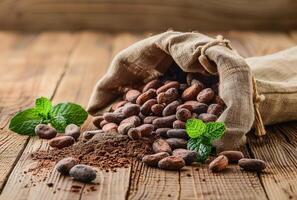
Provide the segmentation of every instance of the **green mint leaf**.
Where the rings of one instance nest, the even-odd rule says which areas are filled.
[[[79,126],[82,125],[87,118],[88,117],[88,113],[79,105],[72,103],[61,103],[56,105],[52,108],[51,115],[51,122],[54,127],[58,127],[59,132],[64,132],[65,129],[67,125],[71,124],[75,124]]]
[[[35,104],[35,108],[38,113],[45,119],[48,119],[49,118],[49,114],[52,108],[52,106],[51,102],[48,98],[44,97],[39,97],[41,98],[36,99]]]
[[[210,142],[209,143],[207,138],[201,138],[195,139],[191,138],[188,142],[187,144],[187,148],[188,150],[192,150],[197,152],[197,161],[200,162],[204,162],[209,156],[212,150],[212,146]]]
[[[210,122],[206,124],[206,132],[207,136],[211,139],[211,141],[221,138],[225,131],[225,124],[222,122]]]
[[[9,125],[9,129],[19,134],[26,135],[34,135],[35,133],[35,127],[39,124],[43,122],[43,120],[35,108],[30,108],[23,111],[17,113],[11,120]]]
[[[206,126],[203,122],[203,121],[196,119],[189,119],[188,121],[187,119],[186,126],[186,131],[190,138],[197,138],[202,136],[206,130]]]

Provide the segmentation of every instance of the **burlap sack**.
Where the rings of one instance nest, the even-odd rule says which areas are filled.
[[[193,32],[185,33],[170,31],[150,37],[132,45],[118,54],[113,60],[105,76],[97,82],[90,99],[88,107],[89,113],[93,115],[99,114],[100,109],[104,107],[120,95],[126,88],[130,88],[136,85],[143,84],[165,72],[171,65],[173,60],[186,72],[199,72],[204,71],[201,65],[210,73],[218,73],[220,78],[220,95],[227,107],[218,120],[224,122],[227,128],[225,136],[214,144],[219,150],[228,149],[234,149],[245,142],[245,135],[252,127],[255,121],[261,123],[258,106],[263,117],[265,123],[269,124],[289,120],[297,119],[296,106],[297,101],[296,78],[296,66],[290,68],[292,63],[284,64],[284,54],[289,53],[285,52],[265,57],[253,58],[247,59],[247,62],[228,45],[228,41],[221,38],[214,39],[202,34]],[[259,104],[261,99],[253,85],[253,76],[251,70],[252,69],[257,79],[258,93],[266,95],[266,100]],[[271,65],[270,60],[280,64]],[[287,78],[293,83],[285,84]],[[296,49],[289,52],[297,54]],[[285,108],[288,102],[291,108]],[[284,75],[284,79],[279,77]],[[295,57],[293,60],[297,63]],[[285,70],[286,67],[291,70]],[[248,64],[252,65],[251,69]],[[285,112],[289,110],[289,114]],[[290,71],[290,74],[285,72]]]

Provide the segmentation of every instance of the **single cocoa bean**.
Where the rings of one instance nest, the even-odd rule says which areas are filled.
[[[142,112],[140,113],[146,116],[150,115],[151,113],[151,109],[153,105],[157,104],[157,100],[155,99],[151,99],[147,101],[141,106],[140,111]]]
[[[157,116],[149,116],[145,118],[144,117],[143,123],[146,124],[152,124],[155,119],[160,118]]]
[[[197,101],[201,103],[206,103],[206,104],[211,102],[213,99],[215,95],[214,91],[210,88],[205,88],[207,89],[204,89],[199,93],[197,97]]]
[[[185,122],[189,119],[191,118],[192,114],[190,111],[184,108],[180,108],[182,109],[177,110],[176,115],[176,119],[180,120],[181,121]]]
[[[200,88],[202,89],[200,91],[205,88],[205,85],[200,81],[196,79],[194,79],[191,81],[191,85],[198,85],[199,87]]]
[[[225,107],[225,103],[224,102],[220,97],[216,95],[214,98],[213,103],[215,103],[221,105],[221,106]]]
[[[162,86],[162,82],[160,80],[154,79],[156,80],[153,80],[147,83],[143,88],[142,92],[145,92],[149,90],[150,89],[157,89]]]
[[[162,137],[167,137],[167,131],[171,129],[172,128],[160,128],[156,129],[156,134]]]
[[[201,86],[197,84],[193,84],[182,93],[182,97],[181,97],[183,101],[195,100],[197,96],[202,90],[203,89],[202,86]]]
[[[152,99],[156,97],[156,90],[154,89],[149,89],[149,90],[143,93],[137,98],[136,102],[138,105],[142,105],[147,101],[150,99]]]
[[[74,138],[76,140],[79,138],[80,134],[80,127],[74,124],[70,124],[68,125],[67,125],[65,129],[65,134],[63,135],[68,136],[70,136]]]
[[[176,112],[177,108],[180,104],[180,102],[178,101],[174,101],[172,102],[165,107],[162,113],[163,116],[167,116],[174,115]]]
[[[127,101],[121,101],[114,103],[111,108],[112,111],[114,111],[120,108],[126,104],[127,103],[129,102]]]
[[[166,141],[170,146],[172,149],[183,148],[187,148],[187,140],[180,138],[169,138],[167,139],[166,140]]]
[[[118,128],[118,133],[125,135],[127,135],[127,134],[129,130],[129,129],[134,128],[135,128],[135,125],[132,123],[123,123],[119,125]]]
[[[176,116],[175,115],[171,115],[169,116],[157,118],[154,120],[153,121],[153,125],[157,128],[171,128],[173,124],[173,123],[176,119]]]
[[[223,111],[223,107],[219,104],[212,104],[210,105],[209,106],[207,112],[209,114],[215,114],[213,115],[219,116],[221,115]]]
[[[259,172],[263,171],[266,167],[267,166],[265,162],[263,160],[257,159],[253,159],[243,158],[238,161],[239,166],[246,171],[252,171]]]
[[[50,140],[49,143],[50,146],[55,148],[62,149],[62,148],[70,146],[74,144],[75,143],[75,139],[73,137],[69,136],[58,136],[60,137],[56,137]]]
[[[149,166],[156,167],[158,166],[158,162],[164,158],[170,156],[167,152],[160,152],[155,154],[149,155],[147,155],[142,158],[142,162]]]
[[[101,128],[107,124],[109,123],[105,120],[104,120],[100,122],[100,126]]]
[[[215,122],[217,120],[217,116],[212,114],[203,113],[199,115],[198,118],[205,122]]]
[[[179,89],[180,84],[178,83],[180,82],[175,81],[171,81],[169,82],[157,89],[156,93],[159,94],[163,92],[165,92],[169,89],[172,88]]]
[[[100,123],[104,120],[103,116],[98,116],[94,117],[92,121],[94,126],[98,128],[102,128],[101,127]]]
[[[187,133],[185,129],[172,129],[167,131],[167,136],[170,138],[177,138],[188,139],[188,137]]]
[[[188,101],[183,104],[192,106],[192,112],[199,114],[204,113],[206,113],[208,108],[208,105],[203,103],[200,103],[196,101]]]
[[[155,140],[152,146],[154,152],[157,153],[162,152],[166,152],[170,154],[172,153],[172,150],[168,143],[166,141],[162,139],[158,139],[156,140]]]
[[[113,123],[107,123],[109,124],[105,124],[102,128],[103,131],[106,132],[117,130],[118,126],[117,124]]]
[[[196,161],[197,157],[198,156],[196,151],[194,151],[183,149],[176,149],[173,151],[173,155],[177,156],[181,156],[184,160],[187,166],[188,165],[189,165]]]
[[[227,168],[228,162],[228,158],[226,156],[222,155],[220,155],[209,164],[209,169],[213,172],[218,172],[222,171]]]
[[[130,117],[129,117],[123,120],[120,124],[121,126],[121,124],[130,123],[134,125],[136,127],[140,125],[141,123],[141,119],[137,116],[132,116]]]
[[[104,133],[104,131],[100,129],[101,130],[95,130],[85,131],[83,134],[83,138],[87,140],[89,140],[95,136],[95,135]]]
[[[35,133],[40,137],[38,138],[47,139],[51,139],[55,137],[56,137],[57,133],[56,129],[53,128],[45,124],[40,124],[35,127]]]
[[[128,131],[128,133],[127,133],[130,139],[135,140],[139,139],[141,136],[140,131],[138,129],[134,128],[130,128]]]
[[[108,122],[109,123],[114,123],[118,124],[125,118],[124,114],[120,113],[112,113],[106,112],[108,113],[104,113],[103,116],[104,120]]]
[[[58,162],[57,163],[55,167],[57,171],[64,175],[68,175],[70,170],[76,165],[78,164],[78,160],[74,158],[70,157],[69,157],[62,159]]]
[[[154,129],[154,126],[150,124],[144,124],[140,126],[135,129],[138,129],[140,133],[141,138],[142,137],[147,137],[151,136]]]
[[[173,122],[173,128],[176,129],[185,129],[185,122],[178,120],[177,120]]]
[[[224,151],[220,153],[219,154],[219,155],[223,155],[227,157],[230,164],[231,163],[238,163],[239,160],[243,158],[244,158],[244,156],[242,152],[240,151]]]
[[[131,89],[133,90],[129,90],[125,95],[124,100],[134,103],[135,103],[137,98],[141,95],[141,92],[137,90]]]
[[[179,94],[178,95],[178,90],[174,88],[171,88],[169,89],[165,92],[159,94],[158,93],[157,100],[159,104],[163,104],[163,103],[167,105],[172,102],[174,101],[178,98]]]
[[[163,111],[165,107],[163,104],[156,104],[151,107],[151,111],[154,115],[159,116],[161,116]]]
[[[160,169],[171,170],[179,170],[185,166],[185,161],[179,156],[169,156],[164,158],[158,162],[158,166]]]
[[[126,116],[126,118],[134,115],[139,115],[140,111],[140,106],[136,104],[128,104],[130,105],[125,105],[123,108],[122,112],[125,118]]]
[[[181,104],[183,105],[179,105],[176,110],[178,110],[182,108],[184,108],[190,111],[191,113],[193,111],[193,107],[191,105],[187,104]]]
[[[93,181],[95,178],[96,180],[96,171],[92,168],[89,166],[81,164],[77,165],[74,165],[76,166],[72,167],[69,173],[69,175],[75,179],[76,180],[86,183]]]

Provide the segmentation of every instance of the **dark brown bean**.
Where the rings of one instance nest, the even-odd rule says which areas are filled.
[[[180,108],[182,109],[177,110],[176,115],[176,119],[180,120],[181,121],[185,122],[192,117],[192,113],[188,110],[184,108]]]
[[[149,90],[150,89],[157,89],[162,86],[162,82],[156,79],[154,80],[153,80],[147,83],[143,88],[142,92],[145,92]]]
[[[156,93],[159,94],[163,92],[166,92],[168,89],[173,88],[178,89],[180,85],[179,82],[175,81],[171,81],[169,82],[157,89]]]
[[[78,160],[72,157],[68,157],[63,159],[62,159],[57,163],[55,167],[57,171],[64,175],[68,175],[70,170],[71,170],[71,168],[78,164]]]
[[[167,136],[170,138],[177,138],[188,139],[188,137],[187,133],[185,129],[172,129],[167,131]]]
[[[172,150],[168,143],[164,140],[162,139],[158,139],[155,141],[154,142],[152,146],[154,152],[157,153],[162,152],[166,152],[170,154],[172,153]]]
[[[217,120],[217,116],[212,114],[203,113],[199,115],[198,118],[205,122],[215,122]]]
[[[141,138],[142,137],[147,137],[151,136],[154,129],[154,126],[150,124],[144,124],[140,126],[135,129],[138,129],[140,133]]]
[[[220,153],[219,154],[219,155],[223,155],[227,157],[230,164],[231,163],[238,163],[239,160],[243,158],[244,158],[244,156],[242,152],[240,151],[224,151]]]
[[[160,128],[156,129],[156,134],[162,137],[167,137],[167,131],[171,129],[172,128]]]
[[[117,130],[118,126],[117,124],[113,123],[107,123],[109,124],[105,124],[102,128],[103,131],[106,132],[113,131]]]
[[[213,172],[219,172],[224,170],[224,168],[225,170],[228,164],[228,158],[226,156],[222,155],[220,155],[209,164],[209,169]]]
[[[141,137],[140,132],[138,129],[134,128],[130,128],[128,131],[127,135],[128,135],[130,139],[135,140],[139,139]]]
[[[177,120],[173,122],[173,128],[176,129],[185,129],[185,122],[178,120]]]
[[[150,99],[152,99],[156,97],[156,90],[154,89],[149,89],[149,90],[143,93],[137,98],[136,102],[138,105],[142,105],[147,101]]]
[[[215,95],[214,91],[210,88],[205,88],[207,89],[204,89],[199,93],[197,97],[197,101],[201,103],[206,103],[206,104],[211,102],[213,99]]]
[[[69,173],[69,175],[75,179],[76,180],[86,183],[93,181],[95,178],[96,180],[96,171],[92,168],[89,166],[81,164],[77,165],[74,165],[76,166],[72,167]]]
[[[183,101],[195,100],[200,91],[204,88],[203,87],[197,84],[193,84],[182,93],[182,97],[181,97]]]
[[[118,109],[128,103],[128,101],[123,100],[125,101],[120,101],[116,103],[113,104],[111,108],[111,111],[114,111]]]
[[[193,107],[191,105],[187,104],[181,104],[183,105],[179,105],[176,110],[178,110],[182,108],[184,108],[190,111],[191,113],[193,111]]]
[[[221,115],[223,111],[223,107],[221,105],[217,104],[213,104],[209,105],[207,112],[209,114],[213,114],[217,116],[220,116]]]
[[[149,166],[156,167],[158,166],[158,162],[164,158],[170,156],[167,152],[160,152],[155,154],[149,155],[147,155],[142,158],[142,162]]]
[[[153,119],[153,124],[155,127],[156,128],[171,128],[173,124],[173,123],[176,119],[176,116],[174,115],[170,115],[172,116],[169,116],[157,118],[154,121]]]
[[[195,151],[193,151],[185,149],[175,149],[172,154],[176,156],[181,156],[184,160],[187,166],[188,165],[189,165],[196,161],[197,157],[197,152]]]
[[[241,168],[247,171],[252,171],[259,172],[263,171],[266,167],[267,166],[265,162],[263,160],[255,159],[241,158],[243,159],[240,159],[238,163]]]
[[[133,90],[129,90],[125,95],[125,99],[124,97],[125,100],[130,102],[135,103],[137,98],[141,95],[141,94],[142,93],[137,90],[131,89]]]
[[[103,116],[97,116],[95,117],[94,117],[92,121],[94,126],[98,127],[96,128],[101,128],[101,127],[100,123],[104,120]]]
[[[70,136],[58,136],[60,137],[56,137],[50,140],[49,143],[50,146],[55,148],[62,149],[62,148],[70,146],[74,144],[75,142],[74,138]]]
[[[224,102],[220,97],[216,95],[214,98],[213,102],[222,106],[225,107],[225,103]]]
[[[183,148],[187,148],[187,140],[180,138],[169,138],[167,139],[166,140],[166,141],[170,146],[172,149]]]
[[[140,111],[142,112],[140,113],[146,116],[150,115],[151,113],[151,109],[153,105],[157,104],[157,100],[155,99],[151,99],[147,101],[141,106]]]
[[[179,170],[185,166],[185,161],[179,156],[169,156],[164,158],[158,162],[158,166],[160,169],[171,170]]]
[[[35,127],[35,133],[40,137],[38,138],[47,139],[51,139],[55,137],[56,137],[57,133],[56,129],[53,128],[45,124],[40,124]]]
[[[163,104],[156,104],[152,106],[151,109],[152,113],[157,116],[161,116],[163,111],[165,107]]]
[[[166,91],[167,92],[163,92],[159,94],[158,93],[157,100],[159,104],[165,104],[167,105],[174,101],[178,98],[179,94],[178,95],[178,90],[174,88],[171,88]]]
[[[83,138],[87,140],[88,140],[94,137],[95,135],[104,133],[104,131],[102,130],[91,130],[89,131],[85,131],[83,134]]]
[[[180,102],[178,101],[174,101],[172,102],[165,107],[162,113],[163,116],[167,116],[174,115],[176,112],[177,108],[180,104]]]
[[[125,118],[124,114],[120,113],[107,113],[109,112],[103,114],[103,116],[104,120],[108,122],[109,123],[114,123],[118,124]]]
[[[152,124],[155,119],[160,118],[156,116],[149,116],[147,117],[143,120],[144,125],[145,124]]]
[[[192,107],[192,112],[197,113],[197,114],[206,113],[207,111],[208,106],[206,104],[197,102],[198,101],[188,101],[183,104],[187,105],[191,105]]]
[[[122,112],[125,118],[126,116],[126,118],[134,115],[139,115],[140,111],[140,106],[136,104],[127,104],[129,105],[125,105],[123,108]]]
[[[135,128],[135,125],[132,123],[123,123],[119,125],[118,128],[118,133],[125,135],[127,135],[127,134],[129,130],[129,129],[134,128]]]
[[[122,124],[129,123],[133,124],[135,127],[141,125],[141,119],[137,116],[132,116],[130,117],[129,117],[123,120],[120,125]]]
[[[65,129],[65,134],[63,135],[68,136],[70,136],[74,138],[76,140],[79,138],[80,134],[80,127],[74,124],[70,124],[68,125],[67,125]]]

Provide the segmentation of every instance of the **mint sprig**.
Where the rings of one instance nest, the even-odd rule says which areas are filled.
[[[87,118],[88,114],[81,106],[73,103],[62,103],[52,106],[51,102],[48,98],[44,97],[39,97],[41,98],[36,99],[34,108],[30,108],[17,113],[11,120],[9,125],[9,129],[19,134],[26,135],[35,135],[35,127],[39,124],[46,124],[50,123],[58,132],[64,132],[67,125],[71,124],[75,124],[79,126],[82,125]]]
[[[212,142],[217,139],[221,138],[225,131],[225,124],[221,122],[214,122],[204,123],[203,121],[196,119],[189,119],[186,123],[186,131],[190,138],[187,145],[187,149],[196,151],[197,153],[197,161],[202,162],[204,162],[209,156],[212,150]]]

